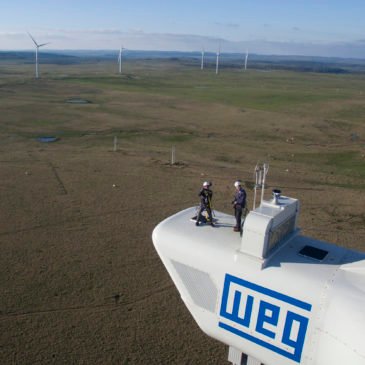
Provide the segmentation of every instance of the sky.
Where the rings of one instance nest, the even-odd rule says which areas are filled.
[[[222,52],[246,52],[264,54],[365,58],[365,0],[186,0],[182,1],[166,0],[87,0],[0,0],[0,50],[30,50],[34,46],[27,32],[31,33],[38,43],[51,42],[42,49],[117,49],[121,46],[131,50],[204,51],[216,52],[220,45]]]

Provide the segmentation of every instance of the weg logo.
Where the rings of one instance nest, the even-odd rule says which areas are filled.
[[[309,320],[308,316],[312,306],[309,304],[291,297],[230,275],[226,273],[221,305],[219,327],[245,339],[253,342],[296,362],[300,362]]]

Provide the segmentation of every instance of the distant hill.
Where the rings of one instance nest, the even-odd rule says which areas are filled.
[[[74,64],[80,63],[80,59],[74,56],[60,53],[46,52],[40,52],[39,63],[46,64],[57,64],[61,65]],[[26,64],[29,63],[34,63],[35,56],[34,52],[27,51],[23,51],[3,52],[0,51],[0,62],[4,61],[15,62],[21,62]]]
[[[248,60],[248,67],[251,69],[264,70],[268,71],[273,70],[289,70],[303,72],[338,73],[365,73],[365,60],[357,59],[351,59],[301,56],[287,56],[265,55],[250,54]],[[116,61],[118,54],[118,50],[69,50],[45,51],[41,50],[39,62],[43,64],[54,64],[65,65],[85,63],[91,63],[97,61]],[[123,57],[130,60],[136,59],[147,60],[168,60],[174,62],[178,62],[185,66],[197,67],[195,66],[200,63],[201,52],[152,51],[144,51],[124,50]],[[0,62],[34,63],[34,51],[0,51]],[[244,54],[230,53],[222,53],[220,59],[220,68],[242,68],[244,61]],[[205,57],[206,67],[214,67],[216,57],[215,53],[206,52]]]

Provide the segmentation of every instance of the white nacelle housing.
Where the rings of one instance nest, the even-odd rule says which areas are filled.
[[[295,198],[278,197],[269,202],[263,201],[259,207],[249,213],[244,223],[242,237],[232,229],[235,224],[235,217],[215,211],[216,227],[201,225],[197,228],[191,219],[196,212],[195,208],[189,208],[170,217],[159,224],[153,232],[153,241],[156,249],[187,307],[202,330],[210,336],[230,346],[230,361],[239,365],[245,353],[252,364],[279,365],[305,364],[310,365],[365,365],[365,254],[348,250],[335,245],[300,235],[297,226],[299,203]]]

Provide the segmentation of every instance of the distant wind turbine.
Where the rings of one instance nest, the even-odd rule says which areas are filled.
[[[29,32],[28,33],[28,34],[34,43],[35,45],[36,62],[35,67],[36,78],[39,78],[39,74],[38,57],[38,52],[39,48],[48,44],[50,43],[48,43],[38,44]]]
[[[220,73],[219,72],[219,60],[221,48],[220,44],[219,47],[217,54],[216,52],[216,74]]]
[[[246,50],[245,62],[244,67],[245,72],[247,69],[248,55],[248,50]]]
[[[205,69],[204,68],[204,56],[205,52],[204,48],[202,48],[201,57],[201,70]]]
[[[118,60],[119,66],[119,72],[121,75],[122,71],[122,54],[123,50],[124,50],[126,49],[122,47],[124,46],[121,46],[119,52]]]

